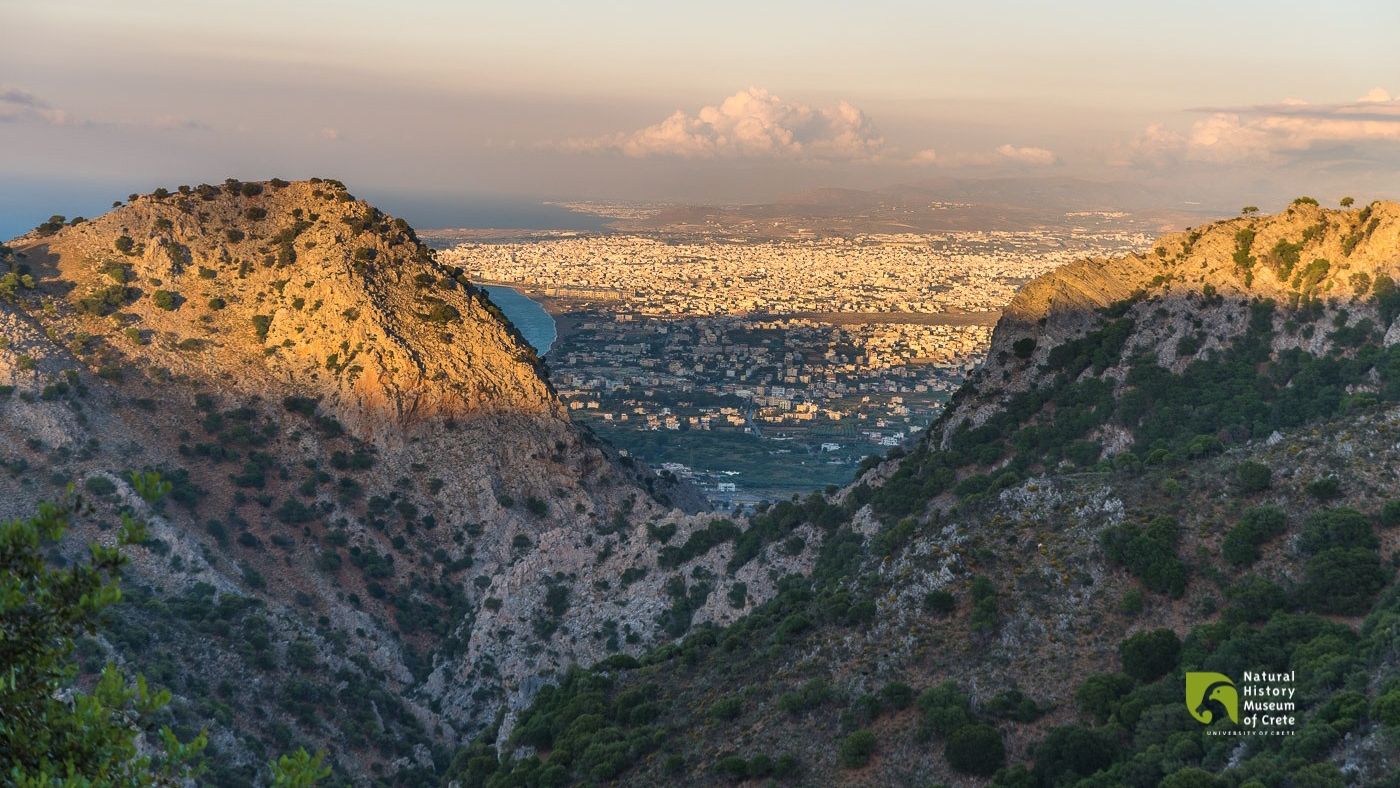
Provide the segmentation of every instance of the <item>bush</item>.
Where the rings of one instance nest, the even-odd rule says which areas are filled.
[[[254,327],[256,335],[260,341],[265,341],[268,335],[272,321],[272,317],[265,315],[254,315],[252,318],[252,323]]]
[[[133,250],[135,245],[133,239],[129,236],[124,234],[115,239],[114,246],[117,251],[123,254],[130,254]]]
[[[1302,606],[1317,613],[1347,615],[1357,615],[1367,612],[1375,596],[1385,584],[1387,576],[1374,549],[1337,547],[1325,550],[1312,557],[1306,565],[1305,578],[1297,593],[1297,599]]]
[[[111,480],[103,476],[91,476],[85,481],[84,485],[88,492],[97,496],[104,497],[113,494],[116,490],[116,486]]]
[[[1205,770],[1194,767],[1183,767],[1165,778],[1160,784],[1160,788],[1226,788],[1232,784]]]
[[[1133,635],[1119,644],[1119,655],[1125,673],[1141,682],[1151,682],[1167,674],[1176,668],[1182,643],[1174,632],[1168,629],[1158,629]]]
[[[1239,464],[1235,469],[1236,482],[1241,492],[1245,494],[1257,493],[1268,489],[1271,484],[1271,471],[1269,467],[1257,462],[1247,461]]]
[[[1144,528],[1134,523],[1126,523],[1106,529],[1100,537],[1100,542],[1110,560],[1123,565],[1150,590],[1179,597],[1184,593],[1187,581],[1186,568],[1176,553],[1176,546],[1179,536],[1177,523],[1169,517],[1160,516],[1155,518]]]
[[[956,606],[956,599],[953,594],[945,590],[935,590],[929,592],[924,598],[924,606],[931,612],[938,614],[945,614],[954,610]]]
[[[889,682],[881,689],[880,694],[881,701],[886,707],[897,710],[906,709],[913,701],[913,690],[909,685],[899,682]]]
[[[77,306],[79,312],[100,316],[107,316],[125,304],[135,291],[130,290],[121,284],[113,284],[103,287],[97,288],[79,299]]]
[[[1024,337],[1013,343],[1012,349],[1014,354],[1021,359],[1028,359],[1033,355],[1037,344],[1035,339],[1030,337]]]
[[[928,733],[946,737],[956,730],[973,722],[969,699],[962,693],[954,682],[948,681],[936,687],[925,690],[916,701],[922,715],[921,727]]]
[[[1306,555],[1313,555],[1332,548],[1360,548],[1374,550],[1379,544],[1367,518],[1358,511],[1348,508],[1336,508],[1313,513],[1306,520],[1298,538],[1298,549]]]
[[[854,732],[845,737],[840,743],[838,749],[838,762],[843,768],[852,769],[861,768],[869,762],[875,751],[877,741],[874,733],[870,730],[862,729]]]
[[[1072,776],[1086,777],[1110,766],[1118,755],[1118,746],[1112,734],[1091,730],[1078,726],[1066,726],[1053,729],[1034,749],[1035,761],[1034,774],[1039,785],[1073,785],[1077,780],[1065,779]]]
[[[1099,723],[1107,722],[1110,717],[1118,708],[1133,687],[1135,681],[1129,676],[1122,673],[1094,675],[1082,682],[1075,692],[1075,699],[1081,711],[1092,716]]]
[[[1231,613],[1237,618],[1250,622],[1261,622],[1269,619],[1275,613],[1288,605],[1287,593],[1277,584],[1256,575],[1249,575],[1242,578],[1227,590],[1226,595],[1232,604]]]
[[[997,590],[990,580],[983,576],[975,576],[971,583],[970,592],[973,602],[973,608],[969,620],[972,631],[982,633],[994,631],[999,622],[999,607]]]
[[[981,723],[966,725],[955,731],[945,743],[944,756],[952,768],[963,773],[984,776],[990,776],[1003,766],[1005,761],[1005,749],[1001,735],[994,727]]]
[[[460,312],[454,307],[441,301],[433,304],[428,312],[423,318],[429,322],[439,324],[444,324],[458,321],[461,317]]]
[[[1228,532],[1222,546],[1222,557],[1233,566],[1245,566],[1253,563],[1259,559],[1259,546],[1286,531],[1286,518],[1283,512],[1275,507],[1255,507],[1246,511],[1238,524]]]
[[[179,296],[175,293],[164,289],[156,290],[153,295],[153,302],[156,307],[166,311],[172,311],[178,308],[179,304]]]
[[[1326,477],[1311,481],[1305,487],[1307,494],[1320,501],[1328,501],[1338,498],[1341,494],[1339,481],[1334,477]]]
[[[1395,729],[1400,728],[1400,686],[1397,686],[1378,696],[1372,705],[1370,714],[1373,719],[1385,726]]]
[[[1386,502],[1381,509],[1378,518],[1381,526],[1388,528],[1400,525],[1400,498]]]

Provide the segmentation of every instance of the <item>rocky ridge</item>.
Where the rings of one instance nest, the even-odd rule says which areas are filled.
[[[674,598],[655,564],[660,532],[681,542],[714,518],[694,512],[698,495],[669,484],[573,425],[548,383],[543,364],[482,291],[434,259],[408,225],[356,199],[336,180],[229,182],[138,196],[96,219],[51,222],[5,246],[0,353],[3,515],[19,516],[72,483],[94,509],[59,550],[75,556],[88,540],[112,540],[108,526],[123,509],[148,515],[152,540],[136,550],[115,635],[84,644],[89,668],[110,657],[161,680],[176,694],[173,714],[186,729],[211,728],[221,781],[255,780],[275,739],[289,735],[327,749],[340,772],[356,781],[434,773],[452,748],[527,701],[564,667],[665,641]],[[132,494],[126,474],[150,468],[175,483],[170,499],[152,510]],[[696,601],[684,620],[732,620],[743,608]],[[750,578],[756,595],[767,580]]]

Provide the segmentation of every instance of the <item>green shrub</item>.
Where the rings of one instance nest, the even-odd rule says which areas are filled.
[[[1119,747],[1113,733],[1091,730],[1078,726],[1055,727],[1034,749],[1036,783],[1040,785],[1073,785],[1076,781],[1073,777],[1086,777],[1108,767],[1117,758]]]
[[[1119,654],[1125,673],[1141,682],[1151,682],[1167,674],[1176,668],[1181,648],[1181,641],[1175,633],[1168,629],[1157,629],[1151,631],[1134,634],[1120,643]]]
[[[1099,674],[1091,676],[1080,684],[1075,693],[1075,699],[1081,711],[1093,717],[1101,724],[1106,722],[1124,700],[1134,685],[1133,678],[1120,672],[1112,674]]]
[[[877,742],[875,734],[871,731],[866,729],[860,729],[846,736],[840,743],[838,747],[838,761],[842,768],[855,769],[863,767],[869,762],[875,751]]]
[[[1249,575],[1240,579],[1226,591],[1226,596],[1232,606],[1228,612],[1234,617],[1250,622],[1261,622],[1266,620],[1276,612],[1286,607],[1288,603],[1287,593],[1277,584],[1256,575]]]
[[[883,705],[891,709],[900,710],[907,708],[913,701],[913,691],[910,686],[901,682],[888,682],[880,691],[880,698]]]
[[[1239,464],[1235,469],[1236,482],[1241,492],[1245,494],[1251,494],[1266,490],[1270,487],[1272,474],[1269,467],[1261,463],[1251,461],[1247,461]]]
[[[737,694],[716,700],[710,707],[709,714],[713,719],[729,721],[737,718],[743,710],[743,701]]]
[[[85,481],[84,486],[91,494],[102,497],[108,496],[116,492],[116,487],[114,483],[106,477],[102,476],[91,476]]]
[[[268,336],[273,317],[265,315],[254,315],[252,318],[252,323],[254,327],[256,335],[260,341],[265,341]]]
[[[1360,548],[1374,550],[1379,544],[1367,518],[1358,511],[1348,508],[1336,508],[1315,512],[1306,519],[1298,538],[1298,549],[1306,555],[1313,555],[1332,548]]]
[[[1379,513],[1378,519],[1381,526],[1389,528],[1400,525],[1400,499],[1395,499],[1387,502],[1383,505]]]
[[[996,629],[999,622],[999,607],[997,590],[990,580],[983,576],[975,576],[972,581],[970,587],[970,592],[973,602],[972,612],[969,618],[970,625],[974,632],[990,632]]]
[[[130,236],[123,234],[118,237],[114,242],[114,246],[117,251],[123,254],[130,254],[133,250],[135,245],[133,240]]]
[[[1228,532],[1222,546],[1222,557],[1233,566],[1246,566],[1258,560],[1260,546],[1271,539],[1280,535],[1286,530],[1286,518],[1283,512],[1275,507],[1255,507],[1246,511],[1238,524]]]
[[[921,726],[925,733],[946,737],[959,728],[973,722],[969,698],[962,693],[954,682],[948,681],[936,687],[928,689],[919,695],[916,703],[922,715]]]
[[[956,599],[953,594],[945,590],[935,590],[927,593],[924,598],[924,605],[926,609],[933,613],[940,614],[945,614],[954,610],[956,606]]]
[[[455,307],[440,301],[432,304],[428,312],[422,317],[429,322],[439,324],[444,324],[459,321],[461,317],[460,313]]]
[[[179,304],[179,296],[175,293],[171,291],[161,289],[155,291],[153,295],[153,302],[156,307],[166,311],[172,311],[178,308]]]
[[[1308,494],[1319,501],[1327,501],[1336,499],[1341,495],[1340,482],[1334,477],[1324,477],[1312,481],[1307,484],[1305,489]]]
[[[1123,565],[1150,590],[1179,597],[1184,593],[1187,581],[1186,567],[1177,554],[1176,547],[1179,536],[1178,524],[1169,517],[1159,516],[1152,519],[1145,528],[1133,523],[1126,523],[1106,529],[1100,537],[1100,542],[1110,560]]]
[[[1001,735],[994,727],[984,724],[970,724],[957,729],[945,742],[944,757],[952,768],[963,773],[984,776],[990,776],[1003,766],[1005,761],[1005,749]]]
[[[1385,726],[1394,729],[1400,729],[1400,686],[1395,686],[1378,696],[1372,705],[1370,715],[1373,719]]]
[[[1160,788],[1228,788],[1231,783],[1205,770],[1194,767],[1183,767],[1165,778],[1160,784]]]
[[[135,291],[129,289],[121,284],[113,284],[104,287],[100,287],[81,297],[77,303],[78,312],[100,316],[107,316],[125,304]]]
[[[1368,610],[1375,596],[1387,581],[1387,573],[1382,569],[1379,556],[1374,549],[1337,547],[1325,550],[1312,557],[1306,565],[1305,578],[1297,593],[1297,599],[1302,606],[1317,613],[1347,615],[1358,615]]]

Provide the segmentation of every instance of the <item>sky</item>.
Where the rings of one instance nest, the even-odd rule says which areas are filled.
[[[0,220],[0,237],[8,237],[55,213],[92,215],[130,192],[225,179],[326,176],[423,226],[499,224],[540,200],[761,202],[817,186],[872,188],[947,176],[1061,178],[1142,184],[1170,205],[1270,205],[1304,192],[1321,198],[1397,196],[1400,171],[1400,5],[1390,0],[1339,2],[1018,2],[710,0],[702,4],[666,1],[438,0],[197,3],[184,0],[0,0]]]

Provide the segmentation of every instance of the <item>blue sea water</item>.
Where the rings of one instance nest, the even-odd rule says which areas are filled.
[[[541,305],[513,288],[501,286],[483,286],[490,298],[504,313],[541,357],[547,353],[557,339],[557,328],[554,320]]]

